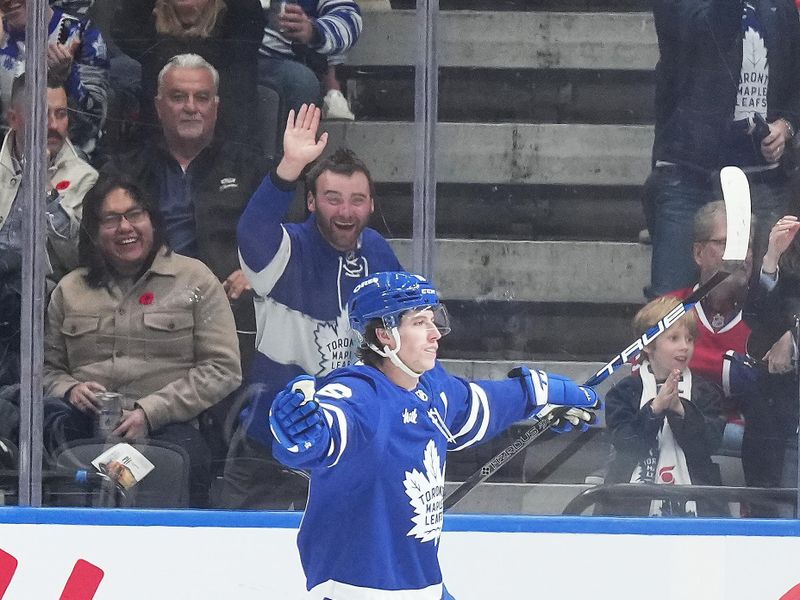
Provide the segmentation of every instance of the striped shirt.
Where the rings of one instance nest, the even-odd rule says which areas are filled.
[[[298,3],[312,20],[316,33],[317,43],[309,47],[314,51],[328,58],[328,63],[335,64],[342,62],[344,53],[356,44],[362,29],[362,19],[360,9],[354,0],[300,0]],[[260,51],[262,55],[278,58],[296,58],[292,42],[267,25],[264,30],[264,34]],[[274,6],[279,2],[273,1]]]

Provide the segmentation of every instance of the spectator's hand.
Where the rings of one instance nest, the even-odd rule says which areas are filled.
[[[765,159],[770,163],[775,163],[779,161],[785,150],[786,145],[790,140],[788,128],[785,121],[779,119],[769,124],[770,133],[761,141],[761,152]]]
[[[121,437],[129,441],[133,441],[147,436],[149,432],[149,428],[146,416],[142,408],[136,408],[132,410],[123,410],[123,415],[119,424],[112,433],[112,435]]]
[[[223,283],[223,287],[227,293],[227,297],[234,300],[239,298],[243,292],[252,289],[250,284],[242,270],[236,270],[229,275]]]
[[[793,367],[792,361],[794,353],[794,346],[791,331],[787,331],[770,349],[765,355],[763,360],[767,362],[769,372],[776,374],[784,374],[792,371]]]
[[[48,73],[49,77],[60,84],[63,84],[69,76],[72,65],[74,54],[77,50],[79,44],[76,40],[70,47],[57,43],[48,44],[47,58],[48,64]]]
[[[659,415],[668,410],[675,412],[683,416],[683,407],[678,395],[678,383],[680,379],[680,369],[674,369],[669,375],[661,387],[656,397],[652,400],[651,407],[654,414]]]
[[[284,135],[284,154],[276,170],[277,175],[282,179],[288,181],[294,181],[298,178],[305,167],[321,155],[327,143],[328,137],[327,132],[323,132],[317,142],[316,136],[319,126],[321,110],[313,104],[309,105],[303,104],[300,108],[295,119],[295,110],[290,110]]]
[[[788,248],[792,242],[800,228],[800,222],[796,216],[790,215],[786,215],[777,221],[769,233],[768,248],[762,262],[762,268],[767,272],[772,273],[776,272],[779,260],[782,255]]]
[[[72,406],[84,413],[93,415],[99,413],[99,409],[96,403],[95,394],[98,392],[105,392],[106,388],[98,382],[88,381],[76,385],[69,391],[67,399]]]
[[[682,418],[685,416],[685,411],[682,400],[681,400],[679,395],[676,390],[676,392],[671,398],[672,402],[668,410],[676,414]]]
[[[313,21],[305,12],[299,4],[292,4],[286,3],[283,14],[279,16],[279,31],[285,38],[308,46],[314,38],[314,30]]]

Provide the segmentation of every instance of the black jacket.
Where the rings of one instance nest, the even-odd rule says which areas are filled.
[[[741,25],[743,2],[733,0],[655,0],[653,9],[660,53],[660,58],[656,68],[656,118],[653,161],[661,160],[709,171],[719,170],[726,135],[732,123],[742,61]],[[768,122],[783,117],[790,121],[796,131],[800,130],[800,23],[794,3],[789,0],[752,0],[763,28],[769,63]]]
[[[628,483],[638,462],[656,442],[656,437],[663,421],[663,415],[654,415],[649,402],[640,408],[642,389],[642,379],[637,373],[620,380],[606,395],[606,423],[611,435],[612,455],[605,483]],[[694,373],[692,373],[692,401],[683,400],[685,416],[681,418],[671,413],[667,416],[674,436],[684,453],[692,483],[696,485],[720,485],[718,468],[710,459],[721,443],[725,420],[721,410],[722,392],[718,386]],[[610,501],[600,507],[599,512],[606,514],[647,514],[650,505],[649,501]],[[698,511],[702,514],[715,514],[719,509],[698,504]]]

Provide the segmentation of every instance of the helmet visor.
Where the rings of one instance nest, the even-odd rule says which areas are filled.
[[[407,311],[402,318],[403,321],[411,320],[420,317],[424,317],[418,320],[419,325],[438,330],[442,337],[450,333],[451,329],[448,313],[444,305],[440,304],[429,306],[423,306]],[[433,313],[429,316],[425,313]]]

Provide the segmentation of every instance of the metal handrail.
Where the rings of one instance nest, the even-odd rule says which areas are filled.
[[[677,500],[681,501],[714,500],[720,502],[736,502],[771,501],[794,505],[798,494],[798,488],[776,488],[742,487],[695,485],[663,485],[648,483],[616,483],[596,486],[583,491],[570,501],[562,511],[562,515],[580,515],[592,505],[609,500]]]

